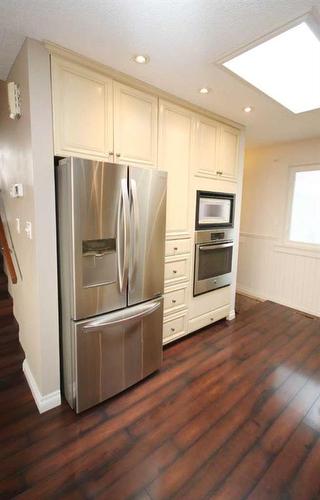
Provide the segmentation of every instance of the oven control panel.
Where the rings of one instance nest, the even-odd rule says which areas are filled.
[[[218,232],[216,233],[211,233],[210,237],[211,241],[216,241],[225,240],[225,232]]]
[[[195,231],[195,244],[203,244],[213,242],[220,242],[233,241],[234,239],[234,229],[232,228],[227,228],[223,230],[210,230],[212,231],[205,230]]]

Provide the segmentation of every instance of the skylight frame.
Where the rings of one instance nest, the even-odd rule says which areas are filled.
[[[298,17],[282,26],[251,42],[230,53],[226,54],[215,62],[219,67],[240,81],[256,91],[258,93],[264,95],[282,107],[287,111],[294,114],[301,114],[309,111],[303,111],[296,113],[267,93],[246,79],[230,69],[226,66],[224,64],[258,46],[298,26],[304,22],[318,39],[320,44],[320,13],[316,8],[312,8],[312,10]],[[310,111],[315,111],[320,108],[315,108]]]

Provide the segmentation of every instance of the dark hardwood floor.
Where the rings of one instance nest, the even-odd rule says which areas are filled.
[[[248,310],[261,302],[261,300],[256,299],[237,293],[236,296],[236,300],[235,309],[237,314],[240,314]]]
[[[31,499],[65,498],[140,499],[198,499],[202,498],[229,499],[303,499],[320,498],[320,321],[271,302],[263,302],[241,313],[230,323],[222,321],[166,348],[162,371],[115,398],[77,417],[66,404],[42,415],[38,414],[21,371],[22,353],[18,346],[17,329],[3,320],[0,327],[1,358],[0,363],[0,494],[2,499],[15,497]]]

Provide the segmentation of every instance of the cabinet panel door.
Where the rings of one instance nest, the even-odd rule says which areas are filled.
[[[114,132],[115,146],[115,161],[127,162],[152,166],[156,166],[157,158],[157,115],[158,101],[156,97],[115,82],[114,85],[114,102],[115,124]]]
[[[237,172],[238,161],[239,141],[239,131],[228,126],[224,125],[221,128],[220,148],[219,163],[219,169],[222,173],[221,172],[221,176],[228,178],[232,178],[236,180]]]
[[[207,177],[216,177],[218,170],[219,172],[218,157],[217,158],[218,148],[220,128],[217,122],[205,118],[199,117],[196,124],[195,154],[194,161],[196,170],[196,174]]]
[[[112,90],[112,81],[106,77],[76,64],[53,58],[52,65],[53,97],[54,127],[54,133],[55,155],[67,155],[74,154],[81,156],[108,160],[113,148],[113,113]]]
[[[165,101],[160,101],[159,140],[159,168],[168,172],[167,205],[167,224],[166,222],[167,235],[172,237],[189,236],[191,230],[188,226],[189,188],[189,176],[191,149],[192,133],[192,115],[186,110]]]

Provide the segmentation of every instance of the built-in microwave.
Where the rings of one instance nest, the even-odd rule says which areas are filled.
[[[195,230],[203,230],[221,227],[233,227],[234,215],[235,195],[228,193],[221,193],[205,191],[197,191],[196,206],[196,213]]]

